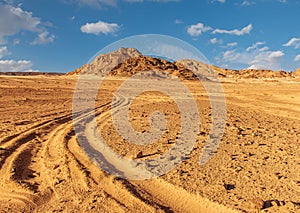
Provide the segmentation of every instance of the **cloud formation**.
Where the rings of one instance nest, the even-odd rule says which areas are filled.
[[[227,1],[225,0],[211,0],[212,4],[214,2],[225,3]]]
[[[250,6],[256,4],[256,2],[252,1],[244,0],[241,4],[241,6]]]
[[[290,47],[294,47],[296,49],[300,48],[300,38],[291,38],[287,43],[283,44],[283,46]]]
[[[216,29],[211,33],[216,34],[216,33],[223,34],[228,34],[240,36],[245,34],[249,34],[253,28],[252,24],[250,24],[240,30],[237,29],[231,30]]]
[[[45,27],[46,24],[42,22],[40,18],[36,17],[34,17],[32,13],[27,11],[25,11],[19,6],[15,7],[11,5],[6,5],[0,4],[0,44],[6,43],[6,39],[5,38],[9,36],[12,36],[22,31],[27,31],[39,34],[47,32],[46,28]]]
[[[65,3],[72,4],[76,4],[79,6],[85,6],[95,8],[105,8],[106,6],[110,6],[114,7],[117,6],[118,2],[118,0],[61,0]],[[174,2],[178,2],[181,0],[122,0],[123,2],[134,3],[140,3],[148,1],[161,3]]]
[[[120,27],[118,24],[114,23],[109,23],[101,21],[99,21],[95,23],[86,23],[85,25],[81,26],[80,30],[84,33],[91,34],[93,34],[97,35],[102,34],[108,35],[109,34],[114,34],[118,31]]]
[[[10,54],[10,53],[7,48],[6,46],[2,46],[4,47],[0,47],[0,59],[2,59],[4,55],[6,55]]]
[[[116,6],[117,2],[116,0],[63,0],[64,3],[73,4],[77,4],[79,6],[85,6],[95,8],[102,8],[106,6]]]
[[[300,61],[300,55],[296,55],[298,56],[295,56],[294,61]]]
[[[208,26],[206,26],[202,23],[198,23],[194,25],[190,25],[187,30],[188,34],[195,37],[200,35],[204,32],[206,32],[210,30],[212,30],[212,28]]]
[[[50,33],[46,31],[41,33],[37,36],[37,37],[31,44],[35,45],[38,44],[44,44],[51,43],[53,42],[55,37],[54,34],[50,34]]]
[[[17,60],[19,61],[11,60],[0,60],[0,72],[31,72],[35,70],[32,70],[32,66],[33,66],[32,62],[28,60]]]
[[[211,40],[210,38],[210,43],[215,44],[222,44],[223,42],[223,40],[222,39],[212,38]]]
[[[247,68],[249,69],[271,69],[280,70],[279,61],[284,55],[285,54],[281,51],[266,51],[264,52],[260,52],[256,55],[255,55],[253,60],[249,62],[250,67]]]
[[[255,43],[244,50],[240,50],[238,51],[237,49],[224,51],[221,55],[221,56],[216,57],[216,61],[219,63],[234,64],[239,64],[248,65],[247,69],[268,69],[279,70],[281,69],[280,62],[280,61],[284,55],[285,55],[283,51],[279,50],[275,51],[271,51],[270,52],[269,47],[265,46],[262,47],[260,46],[265,44],[265,42],[257,42]]]
[[[227,34],[241,36],[245,34],[249,34],[253,28],[252,24],[250,24],[240,30],[238,29],[231,30],[217,29],[213,29],[213,28],[209,26],[205,26],[203,23],[199,22],[199,23],[192,25],[190,25],[187,29],[187,33],[192,36],[195,37],[199,36],[203,33],[208,31],[212,31],[213,34]]]
[[[252,50],[257,49],[258,46],[263,45],[266,43],[264,42],[257,42],[247,48],[246,51],[248,52]]]
[[[225,46],[229,47],[233,47],[238,45],[238,43],[236,42],[230,42],[232,43],[227,43],[227,45]]]

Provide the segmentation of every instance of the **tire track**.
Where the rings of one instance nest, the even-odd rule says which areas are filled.
[[[73,123],[81,124],[84,129],[93,136],[92,130],[87,130],[89,123],[96,122],[100,131],[105,126],[110,118],[110,113],[129,105],[130,101],[123,97],[117,97],[113,105],[107,104],[100,105],[93,111],[81,112],[75,115],[76,119],[72,120],[73,114],[67,112],[58,116],[54,113],[41,122],[33,124],[26,130],[1,139],[0,175],[1,179],[0,190],[0,208],[6,210],[13,209],[28,212],[70,211],[79,212],[86,211],[145,212],[153,212],[157,211],[170,212],[199,212],[199,206],[207,205],[209,207],[218,205],[204,199],[197,195],[193,195],[185,191],[159,179],[147,181],[133,181],[116,178],[100,170],[93,160],[94,156],[89,151],[94,149],[88,142],[84,143],[77,140],[78,135],[74,132]],[[102,158],[109,164],[111,159]],[[9,188],[15,189],[10,192]],[[225,212],[234,212],[229,210]]]
[[[141,201],[148,205],[166,212],[233,212],[237,212],[219,204],[214,203],[198,195],[190,193],[181,188],[175,186],[161,179],[157,179],[141,181],[136,181],[124,180],[116,178],[117,182],[122,185],[122,188],[126,188],[127,192]],[[89,128],[89,124],[96,123],[95,119],[101,125],[97,125],[100,130],[105,124],[109,118],[108,114],[116,110],[120,110],[120,109],[129,105],[130,101],[123,97],[115,97],[118,99],[113,107],[112,105],[111,111],[107,111],[102,113],[97,117],[92,120],[86,119],[87,122],[85,132],[89,135],[94,137],[97,135],[93,132],[97,130]],[[103,163],[105,164],[113,163],[115,159],[106,159],[102,155],[101,160],[107,161]],[[94,161],[94,156],[90,154],[90,147],[83,150],[88,150],[88,154],[91,160]],[[88,140],[86,140],[86,144],[83,144],[83,146],[88,146]],[[111,169],[116,169],[113,164]]]

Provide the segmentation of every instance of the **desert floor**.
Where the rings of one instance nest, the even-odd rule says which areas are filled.
[[[221,79],[226,99],[227,116],[224,135],[216,153],[206,165],[199,165],[199,158],[210,129],[210,106],[206,92],[198,82],[185,82],[192,92],[199,109],[201,123],[196,142],[189,156],[174,169],[161,177],[148,180],[127,180],[113,176],[103,171],[92,162],[76,140],[76,133],[73,128],[72,109],[72,100],[77,78],[70,76],[0,76],[0,212],[176,212],[256,212],[261,210],[265,212],[300,212],[300,79]],[[144,93],[132,101],[129,114],[133,128],[139,132],[149,131],[149,117],[153,111],[161,111],[167,116],[167,128],[161,138],[153,144],[143,146],[130,143],[122,138],[115,129],[110,114],[112,97],[116,89],[122,83],[122,79],[108,79],[103,83],[101,91],[98,95],[96,107],[98,127],[107,143],[114,151],[128,158],[134,158],[139,154],[139,159],[144,160],[154,158],[172,147],[180,129],[180,113],[174,102],[163,94],[152,92]],[[114,107],[122,106],[125,101],[121,99]]]

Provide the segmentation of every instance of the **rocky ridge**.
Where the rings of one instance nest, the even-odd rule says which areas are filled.
[[[142,71],[149,71],[149,73],[142,73],[141,75],[149,77],[159,77],[163,78],[167,76],[174,76],[172,77],[188,80],[193,80],[197,78],[197,76],[193,73],[197,73],[198,77],[207,78],[216,76],[220,77],[237,78],[291,78],[300,77],[300,68],[293,72],[249,69],[239,70],[223,69],[219,67],[208,65],[198,61],[185,59],[174,62],[172,62],[159,58],[144,56],[137,50],[133,48],[120,48],[119,50],[106,54],[102,54],[96,57],[91,63],[83,65],[83,66],[71,72],[67,73],[67,75],[89,74],[98,75],[105,75],[123,77],[127,77],[132,76]]]

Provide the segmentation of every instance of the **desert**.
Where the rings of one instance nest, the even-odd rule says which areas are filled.
[[[256,70],[235,71],[214,67],[223,89],[226,103],[226,119],[224,125],[224,133],[217,149],[206,164],[199,166],[199,160],[211,127],[211,108],[207,91],[192,74],[177,62],[169,62],[163,59],[141,56],[133,49],[121,49],[116,52],[98,56],[93,62],[65,75],[53,74],[44,74],[0,75],[0,202],[1,212],[261,212],[300,212],[300,184],[299,163],[300,127],[299,123],[300,107],[300,84],[299,71],[293,73]],[[107,144],[112,151],[127,159],[150,160],[164,154],[174,146],[180,132],[180,111],[174,100],[165,94],[154,91],[148,91],[136,96],[129,106],[125,98],[115,96],[117,90],[127,78],[143,70],[153,70],[137,79],[128,79],[128,85],[132,84],[139,88],[147,87],[147,79],[154,78],[158,83],[170,75],[182,81],[191,92],[199,111],[199,130],[191,152],[171,170],[162,175],[144,180],[138,180],[122,178],[108,172],[96,163],[78,138],[78,134],[74,129],[74,92],[81,73],[102,75],[98,71],[106,68],[113,69],[103,81],[95,102],[95,122]],[[123,138],[116,129],[111,111],[117,111],[124,106],[129,107],[128,118],[135,132],[144,133],[151,130],[149,120],[152,113],[158,111],[164,114],[167,121],[166,126],[160,138],[149,144],[134,144]],[[85,80],[87,90],[94,88],[94,77]],[[89,112],[83,112],[79,115],[84,119],[90,116]],[[108,161],[116,160],[110,154],[103,157]],[[175,96],[184,97],[183,91],[178,90]],[[118,63],[121,56],[125,61]],[[202,64],[200,69],[205,69],[206,65]]]

